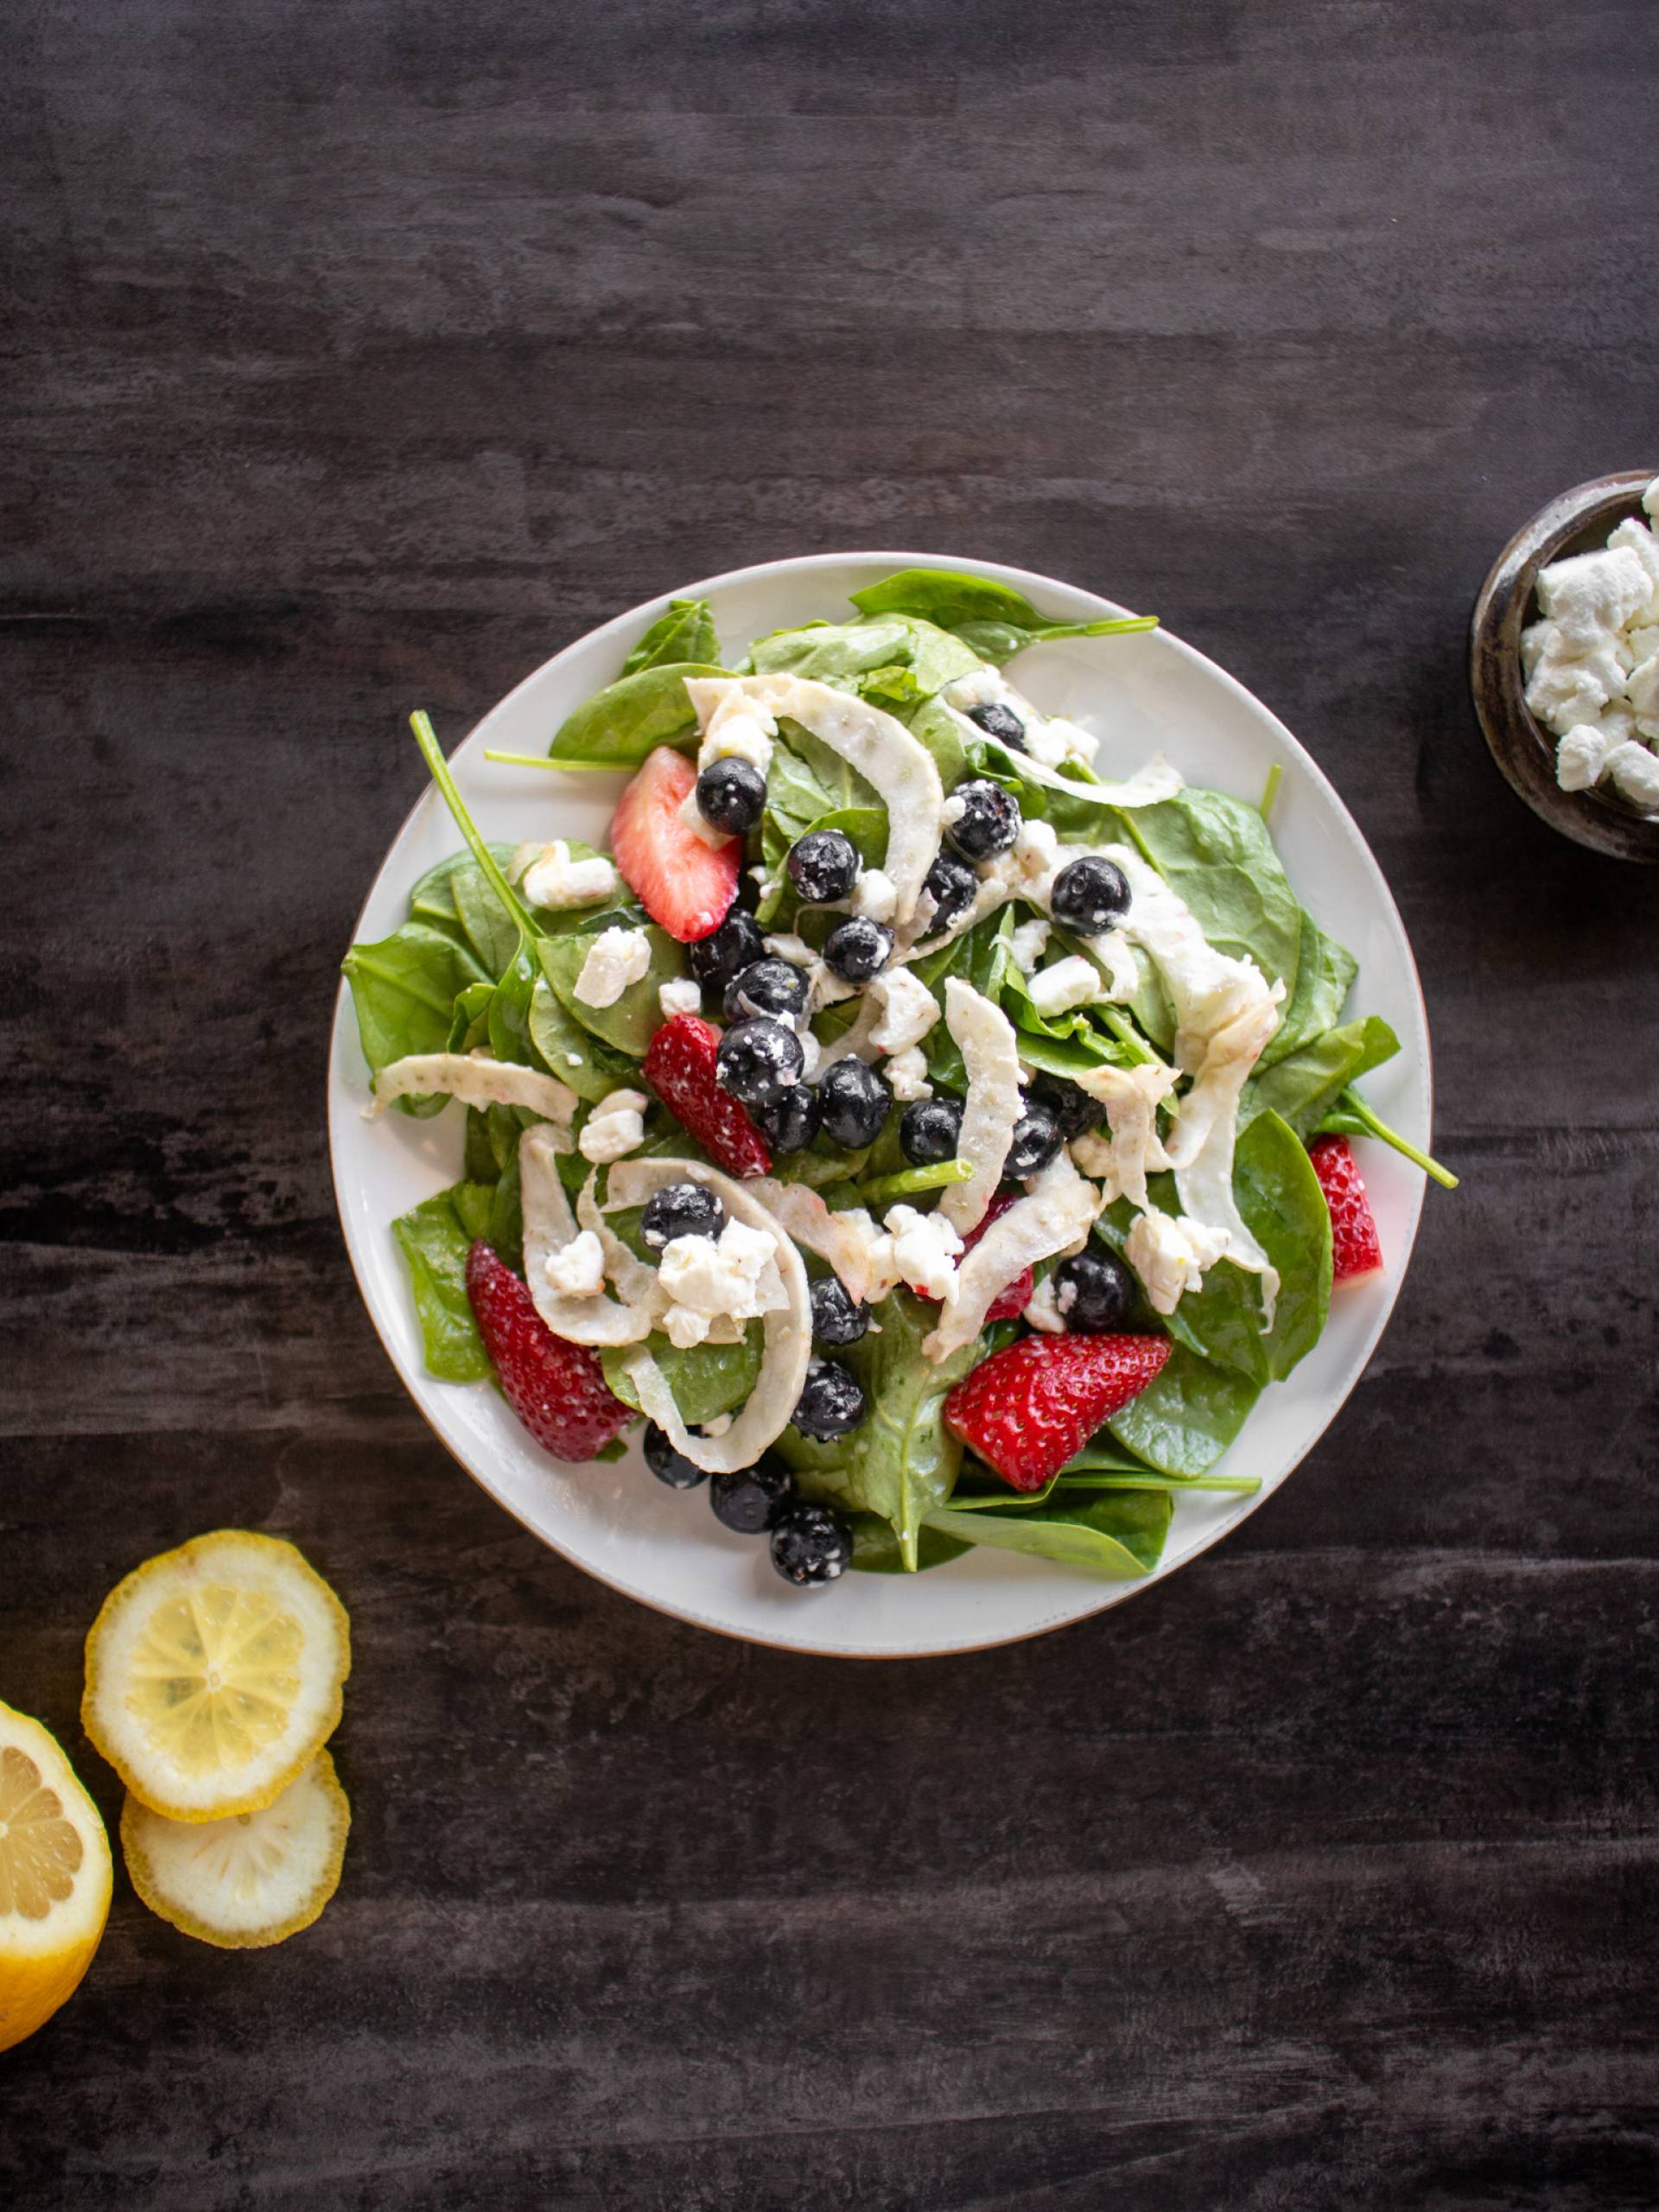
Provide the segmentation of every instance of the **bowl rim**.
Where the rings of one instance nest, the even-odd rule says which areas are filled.
[[[1659,863],[1659,816],[1645,815],[1615,790],[1597,786],[1581,792],[1564,791],[1555,780],[1556,739],[1528,709],[1520,652],[1521,632],[1533,620],[1537,575],[1576,537],[1628,516],[1645,519],[1641,497],[1659,471],[1620,471],[1582,482],[1552,499],[1514,533],[1497,555],[1478,594],[1471,620],[1469,680],[1477,716],[1495,762],[1512,789],[1549,828],[1592,850],[1638,863]]]
[[[877,1648],[834,1649],[818,1642],[751,1630],[645,1591],[569,1548],[491,1484],[441,1427],[426,1395],[442,1386],[406,1368],[382,1323],[358,1252],[355,1221],[346,1200],[336,1036],[351,1023],[350,990],[342,975],[335,994],[325,1096],[332,1181],[341,1234],[363,1306],[397,1378],[435,1438],[495,1504],[570,1565],[632,1602],[734,1642],[818,1657],[886,1662],[967,1655],[1033,1639],[1090,1618],[1160,1583],[1230,1535],[1284,1484],[1320,1442],[1361,1382],[1391,1320],[1409,1269],[1426,1200],[1426,1177],[1414,1179],[1399,1256],[1349,1376],[1321,1421],[1273,1479],[1199,1537],[1179,1559],[1132,1580],[1090,1586],[1089,1602],[1064,1608],[1008,1633]],[[720,572],[667,589],[579,634],[530,671],[487,709],[449,749],[451,759],[512,702],[571,655],[594,643],[629,638],[667,611],[671,601],[701,596],[760,579],[866,563],[882,573],[915,567],[977,573],[1025,590],[1051,591],[1088,601],[1102,615],[1119,616],[1133,611],[1084,585],[978,556],[856,547],[780,557]],[[1263,719],[1320,791],[1370,874],[1408,987],[1422,1044],[1420,1080],[1425,1149],[1432,1149],[1434,1093],[1432,1035],[1417,963],[1393,891],[1368,841],[1320,764],[1281,719],[1241,681],[1161,623],[1154,635]],[[357,941],[401,845],[424,810],[442,802],[429,781],[406,811],[391,840],[353,921],[350,942]],[[1057,1578],[1057,1589],[1077,1588],[1070,1578]]]

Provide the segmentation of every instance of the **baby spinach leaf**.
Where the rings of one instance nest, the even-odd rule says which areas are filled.
[[[488,1010],[496,986],[474,982],[458,995],[454,1006],[447,1048],[452,1052],[470,1052],[488,1043]]]
[[[663,1333],[653,1332],[645,1342],[667,1381],[683,1421],[695,1427],[741,1405],[753,1390],[763,1355],[763,1323],[753,1319],[747,1324],[745,1339],[735,1344],[701,1344],[683,1349],[675,1346]],[[624,1402],[639,1410],[638,1393],[625,1365],[638,1347],[606,1347],[600,1355],[607,1384]]]
[[[877,1515],[854,1511],[844,1516],[852,1532],[854,1547],[851,1566],[856,1571],[895,1574],[908,1572],[897,1535],[890,1523]],[[916,1571],[926,1571],[964,1554],[969,1545],[924,1526],[918,1535],[915,1564]]]
[[[427,923],[460,938],[472,950],[487,975],[499,977],[512,955],[518,935],[518,923],[499,899],[489,877],[468,851],[463,849],[436,865],[418,881],[410,895],[410,918]],[[493,843],[487,850],[504,873],[512,859],[513,847]]]
[[[696,599],[672,599],[666,613],[650,626],[624,661],[621,675],[625,677],[661,664],[712,664],[719,661],[719,646],[710,604]]]
[[[1304,1140],[1312,1134],[1349,1084],[1370,1069],[1391,1058],[1399,1050],[1398,1039],[1386,1021],[1370,1015],[1324,1033],[1271,1067],[1259,1068],[1246,1085],[1238,1112],[1241,1129],[1264,1110],[1275,1110]]]
[[[384,940],[352,946],[341,966],[351,989],[365,1058],[373,1073],[410,1054],[438,1052],[448,1049],[456,1000],[472,986],[493,982],[467,944],[427,922],[410,921]],[[448,1102],[442,1095],[398,1099],[398,1107],[419,1118],[435,1114]]]
[[[493,1371],[476,1326],[466,1287],[466,1262],[473,1242],[487,1233],[493,1193],[489,1186],[463,1181],[422,1204],[392,1222],[393,1233],[409,1268],[428,1373],[447,1382],[470,1382],[484,1380]]]
[[[938,696],[928,699],[911,715],[908,725],[912,734],[928,751],[938,770],[944,790],[948,795],[967,772],[967,754],[958,719]]]
[[[999,1002],[1010,979],[1018,978],[1009,947],[1015,920],[1013,906],[988,916],[932,956],[914,964],[913,972],[943,1003],[943,985],[949,976],[958,976],[995,1004]],[[929,1075],[933,1082],[963,1093],[967,1088],[966,1071],[960,1051],[943,1019],[930,1030],[922,1043]]]
[[[550,758],[559,760],[612,763],[618,766],[638,765],[661,744],[689,745],[697,728],[696,715],[684,685],[688,677],[721,677],[730,672],[706,662],[657,663],[619,679],[583,702],[563,721],[550,746]]]
[[[493,1185],[487,1233],[488,1243],[508,1267],[522,1274],[524,1230],[519,1162],[515,1150]]]
[[[837,808],[820,817],[810,824],[810,830],[839,830],[851,840],[866,868],[879,868],[886,858],[890,825],[886,808],[878,804],[872,807],[849,806]],[[838,911],[829,915],[831,927],[846,919],[843,912]]]
[[[1459,1179],[1381,1120],[1356,1088],[1345,1089],[1333,1107],[1321,1118],[1317,1133],[1370,1135],[1389,1145],[1445,1188],[1457,1189]]]
[[[530,1065],[534,1061],[529,1025],[537,971],[535,941],[521,937],[515,954],[492,997],[487,1016],[490,1049],[497,1058]]]
[[[587,1031],[574,1018],[544,978],[537,976],[532,995],[529,1020],[529,1037],[541,1062],[584,1099],[595,1103],[621,1084],[632,1082],[639,1073],[632,1059]]]
[[[1178,1345],[1244,1378],[1257,1389],[1288,1374],[1316,1342],[1324,1327],[1331,1289],[1332,1248],[1329,1214],[1304,1147],[1281,1117],[1268,1112],[1259,1116],[1238,1141],[1235,1159],[1234,1191],[1240,1214],[1281,1278],[1272,1330],[1264,1332],[1261,1277],[1223,1259],[1206,1273],[1200,1291],[1185,1293],[1162,1325]],[[1135,1210],[1120,1198],[1096,1225],[1103,1240],[1123,1252]],[[1173,1175],[1150,1177],[1147,1192],[1155,1206],[1174,1217],[1181,1209]]]
[[[868,671],[856,680],[859,695],[897,718],[906,719],[929,695],[913,669],[899,662]]]
[[[1260,1394],[1260,1385],[1236,1370],[1205,1358],[1178,1342],[1160,1376],[1108,1423],[1113,1435],[1159,1471],[1179,1475],[1198,1475],[1208,1472],[1236,1438]]]
[[[1301,914],[1298,972],[1294,993],[1281,1007],[1279,1026],[1262,1055],[1261,1065],[1269,1067],[1332,1028],[1339,1020],[1344,1001],[1357,971],[1357,963],[1351,953],[1323,932],[1305,909]]]
[[[912,568],[851,595],[854,603],[869,619],[901,613],[922,618],[951,632],[980,658],[1000,664],[1033,643],[1058,638],[1096,636],[1154,628],[1157,618],[1108,618],[1081,623],[1054,621],[1043,617],[1023,594],[1007,586],[963,572]]]
[[[627,986],[610,1007],[593,1007],[579,996],[575,986],[592,947],[592,937],[568,935],[543,941],[539,948],[541,969],[568,1014],[589,1034],[640,1060],[663,1020],[658,993],[662,984],[686,973],[682,947],[664,931],[653,923],[642,931],[650,948],[650,963],[644,976]]]
[[[1303,915],[1261,817],[1255,809],[1220,791],[1189,788],[1162,802],[1134,810],[1132,834],[1173,890],[1186,902],[1212,946],[1229,956],[1253,960],[1268,982],[1283,980],[1289,1003],[1295,992],[1300,969]]]
[[[948,1391],[981,1357],[981,1344],[973,1342],[936,1365],[922,1355],[921,1340],[937,1325],[938,1310],[900,1287],[880,1307],[880,1329],[837,1355],[862,1384],[868,1404],[868,1416],[857,1429],[828,1445],[814,1445],[791,1428],[776,1447],[790,1464],[808,1477],[814,1493],[847,1508],[879,1514],[893,1526],[906,1567],[913,1572],[918,1564],[918,1535],[925,1513],[949,1497],[960,1465],[961,1445],[944,1426],[942,1404]]]
[[[1059,1494],[1033,1511],[1006,1504],[984,1510],[958,1510],[950,1507],[931,1508],[925,1517],[926,1528],[962,1541],[1055,1560],[1106,1576],[1139,1576],[1155,1567],[1161,1554],[1173,1511],[1173,1499],[1166,1491],[1121,1491],[1076,1501]]]

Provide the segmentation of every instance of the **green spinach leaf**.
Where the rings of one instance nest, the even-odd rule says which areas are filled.
[[[854,1547],[851,1565],[855,1571],[895,1574],[908,1572],[897,1533],[887,1521],[874,1514],[855,1512],[844,1515],[853,1534]],[[924,1526],[920,1531],[916,1549],[915,1571],[924,1571],[944,1565],[962,1555],[971,1548],[966,1543]]]
[[[853,602],[869,619],[902,613],[921,618],[951,632],[979,656],[999,665],[1033,643],[1060,638],[1098,636],[1156,627],[1156,618],[1109,618],[1082,623],[1055,622],[1042,616],[1021,593],[985,578],[962,572],[914,568],[899,572],[852,595]]]
[[[1237,1435],[1261,1392],[1259,1384],[1236,1370],[1208,1360],[1177,1342],[1167,1363],[1151,1385],[1108,1422],[1113,1435],[1157,1471],[1177,1475],[1202,1475],[1214,1465]]]
[[[688,677],[721,677],[730,672],[715,665],[700,662],[658,663],[623,677],[584,702],[560,727],[549,750],[551,760],[630,766],[639,764],[660,745],[690,746],[697,730],[696,715],[684,685]]]
[[[626,677],[662,664],[715,664],[720,660],[719,646],[711,607],[707,601],[692,599],[672,599],[666,613],[650,626],[623,663],[621,675]]]
[[[1079,1500],[1056,1495],[1032,1511],[1010,1504],[977,1511],[935,1507],[925,1515],[926,1528],[960,1541],[1044,1558],[1111,1577],[1140,1576],[1154,1568],[1160,1557],[1173,1511],[1173,1497],[1164,1491],[1118,1491]]]
[[[1360,1076],[1392,1058],[1400,1050],[1398,1039],[1386,1021],[1370,1015],[1329,1030],[1270,1067],[1258,1069],[1247,1084],[1240,1104],[1241,1129],[1263,1111],[1276,1111],[1300,1137],[1306,1139],[1318,1128],[1324,1116],[1334,1107],[1342,1091]]]
[[[493,1196],[491,1186],[462,1181],[393,1221],[393,1233],[409,1268],[428,1373],[446,1382],[469,1382],[483,1380],[493,1371],[474,1321],[466,1285],[467,1260],[473,1241],[487,1234]]]
[[[661,927],[652,923],[643,931],[650,948],[650,963],[644,976],[630,984],[610,1007],[593,1007],[579,996],[575,987],[593,945],[591,937],[566,936],[543,940],[538,949],[542,970],[568,1014],[588,1033],[637,1060],[642,1058],[662,1020],[659,986],[686,973],[683,948]]]
[[[695,1427],[740,1406],[752,1392],[761,1363],[764,1346],[763,1323],[749,1321],[743,1341],[729,1346],[707,1344],[681,1349],[673,1345],[664,1334],[653,1332],[645,1343],[666,1378],[683,1420]],[[600,1356],[607,1387],[625,1402],[639,1410],[639,1397],[625,1364],[637,1346],[604,1348]]]
[[[1190,788],[1159,803],[1134,810],[1132,834],[1177,894],[1185,901],[1213,947],[1230,957],[1252,959],[1269,983],[1283,980],[1289,1003],[1295,993],[1300,969],[1303,915],[1260,816],[1255,809],[1219,791]]]
[[[456,1000],[472,986],[493,982],[467,944],[429,923],[410,921],[378,943],[353,944],[341,966],[351,989],[365,1058],[374,1074],[407,1055],[439,1052],[448,1049]],[[443,1095],[400,1098],[397,1104],[408,1113],[422,1118],[440,1111],[448,1100]]]
[[[1281,1008],[1279,1026],[1262,1055],[1261,1066],[1268,1069],[1332,1028],[1339,1021],[1344,1004],[1357,971],[1357,963],[1345,949],[1325,934],[1306,911],[1302,911],[1298,972],[1294,994]]]
[[[529,1018],[529,1036],[539,1060],[582,1098],[595,1103],[620,1085],[632,1083],[639,1074],[634,1061],[627,1054],[598,1039],[575,1020],[543,976],[536,978]]]
[[[982,1356],[976,1341],[935,1365],[923,1356],[921,1341],[938,1324],[938,1310],[901,1287],[880,1306],[880,1328],[838,1355],[862,1384],[870,1409],[860,1427],[828,1445],[816,1445],[791,1427],[775,1447],[801,1475],[803,1491],[849,1509],[879,1514],[894,1528],[901,1557],[912,1572],[918,1566],[918,1537],[925,1514],[949,1498],[961,1460],[961,1444],[944,1427],[942,1405],[949,1390]]]

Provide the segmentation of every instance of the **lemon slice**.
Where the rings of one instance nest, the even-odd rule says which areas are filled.
[[[181,1821],[161,1815],[129,1794],[121,1819],[121,1837],[128,1872],[138,1896],[157,1915],[192,1937],[224,1948],[265,1947],[278,1942],[315,1923],[338,1886],[350,1821],[349,1805],[327,1751],[323,1751],[268,1807],[210,1821]]]
[[[90,1738],[141,1802],[175,1821],[209,1821],[267,1807],[309,1763],[338,1724],[350,1658],[348,1618],[332,1590],[291,1544],[258,1534],[222,1529],[149,1560],[125,1578],[107,1598],[86,1639],[83,1722]]]
[[[101,1817],[53,1736],[40,1724],[0,1702],[0,2051],[9,2050],[40,2028],[74,1992],[99,1944],[111,1901],[112,1877],[110,1848]]]

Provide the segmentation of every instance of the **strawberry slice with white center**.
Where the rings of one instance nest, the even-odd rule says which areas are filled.
[[[612,823],[612,849],[618,869],[653,919],[679,942],[690,943],[712,932],[725,918],[735,894],[743,847],[739,837],[712,847],[683,821],[680,810],[696,785],[695,762],[669,747],[654,749],[620,796]]]
[[[1380,1241],[1358,1166],[1348,1139],[1338,1134],[1319,1137],[1308,1147],[1310,1159],[1325,1196],[1332,1220],[1333,1241],[1333,1283],[1359,1280],[1382,1271],[1383,1262]]]
[[[1028,1263],[1000,1293],[985,1315],[987,1324],[1019,1317],[1031,1300],[1035,1290],[1034,1270]],[[963,1257],[972,1250],[991,1225],[1018,1200],[1020,1193],[1011,1191],[994,1194],[981,1221],[963,1236]],[[913,1294],[925,1298],[928,1294],[912,1284]]]

